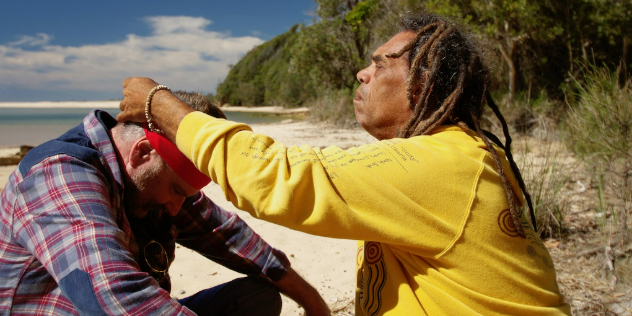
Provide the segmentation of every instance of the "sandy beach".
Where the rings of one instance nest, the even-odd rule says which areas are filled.
[[[286,253],[296,271],[317,288],[328,304],[335,309],[344,307],[354,299],[355,283],[355,259],[356,241],[332,239],[310,235],[292,230],[256,219],[245,212],[237,210],[231,203],[226,201],[223,194],[217,185],[211,184],[202,190],[218,204],[228,210],[235,212],[242,218],[259,234],[272,245]],[[302,121],[293,123],[252,125],[252,129],[256,132],[268,135],[289,146],[307,144],[314,147],[325,147],[329,145],[336,145],[342,148],[346,148],[375,141],[375,139],[362,130],[353,130],[333,128],[325,124]],[[179,298],[191,295],[200,290],[240,277],[241,275],[212,262],[185,247],[179,247],[176,251],[176,259],[170,269],[172,280],[172,296]],[[282,315],[302,315],[304,311],[295,303],[284,296]],[[0,189],[5,186],[9,176],[16,166],[0,166]],[[0,157],[16,153],[20,148],[0,148]]]

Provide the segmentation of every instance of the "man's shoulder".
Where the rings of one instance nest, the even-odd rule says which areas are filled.
[[[27,153],[18,166],[20,173],[25,176],[29,172],[32,167],[47,158],[60,154],[66,155],[88,163],[91,163],[100,158],[100,152],[92,146],[83,129],[81,124],[56,139],[51,140],[36,147]]]
[[[422,143],[441,144],[456,148],[474,150],[479,153],[481,149],[487,148],[485,144],[479,136],[474,131],[456,126],[452,125],[445,125],[447,126],[442,126],[434,130],[429,134],[427,135],[411,137],[409,140],[413,142]]]

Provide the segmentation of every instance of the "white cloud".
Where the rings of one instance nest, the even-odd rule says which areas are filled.
[[[158,16],[154,17],[149,17],[144,20],[151,25],[155,34],[182,33],[198,33],[211,23],[211,21],[203,18],[202,17],[196,18],[184,16]]]
[[[124,78],[131,76],[146,76],[177,89],[204,91],[214,90],[218,82],[226,76],[229,64],[234,64],[246,53],[256,45],[264,42],[258,37],[231,37],[227,34],[205,30],[212,21],[202,18],[179,16],[174,17],[158,16],[146,18],[153,31],[149,36],[128,35],[124,41],[99,45],[71,46],[65,47],[48,44],[52,36],[41,33],[35,37],[25,36],[15,42],[0,46],[0,85],[22,89],[61,90],[78,90],[108,92],[121,92],[121,83]],[[27,50],[22,48],[26,46],[39,46],[39,50]]]
[[[40,46],[47,45],[50,41],[52,38],[51,36],[44,33],[38,33],[36,37],[29,36],[27,35],[23,35],[18,41],[12,42],[7,45],[12,46],[20,46],[24,45],[33,46]]]

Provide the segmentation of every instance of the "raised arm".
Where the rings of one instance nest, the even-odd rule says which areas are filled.
[[[216,119],[198,112],[192,112],[165,91],[164,95],[150,104],[157,109],[154,119],[178,147],[200,170],[220,186],[225,195],[237,208],[245,211],[257,218],[311,234],[336,238],[382,242],[415,247],[425,256],[435,256],[445,251],[457,235],[459,224],[469,209],[473,188],[469,186],[453,186],[454,180],[437,182],[435,170],[451,170],[451,165],[468,163],[468,175],[459,175],[459,179],[478,179],[482,165],[480,161],[488,152],[477,150],[467,154],[473,158],[464,161],[458,159],[463,153],[460,147],[454,146],[454,135],[459,135],[459,142],[470,142],[473,148],[479,148],[480,143],[456,126],[450,137],[419,138],[414,142],[399,139],[387,140],[345,150],[333,146],[322,149],[305,146],[289,148],[269,137],[255,133],[245,124]],[[136,104],[129,107],[130,115],[144,120],[144,115],[133,115],[147,97],[140,97],[157,84],[148,78],[126,79],[126,100],[121,104]],[[444,199],[431,199],[427,197],[438,196],[444,197],[449,195],[450,207],[446,209]],[[425,227],[426,238],[419,238],[419,225]],[[174,109],[173,119],[163,119],[168,116],[165,109]],[[399,210],[407,210],[408,216],[398,216]],[[423,162],[414,157],[424,157]],[[445,177],[455,177],[450,172]]]
[[[159,90],[154,95],[152,99],[149,113],[152,117],[152,121],[163,131],[165,135],[171,142],[175,143],[175,138],[179,124],[186,115],[194,111],[191,107],[172,94],[167,90]],[[132,121],[144,124],[147,120],[145,110],[148,93],[159,84],[149,78],[139,77],[133,78],[128,78],[123,81],[123,93],[124,97],[120,105],[121,113],[117,115],[117,120],[120,122]]]

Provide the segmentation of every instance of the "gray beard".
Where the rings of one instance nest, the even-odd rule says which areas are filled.
[[[139,173],[138,173],[131,177],[131,183],[126,184],[125,191],[125,196],[126,214],[135,218],[144,218],[149,213],[160,208],[159,206],[146,203],[141,204],[139,200],[141,195],[147,188],[148,184],[162,172],[165,170],[166,165],[164,161],[160,160]]]

